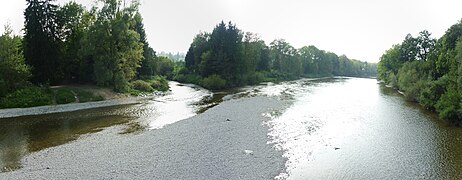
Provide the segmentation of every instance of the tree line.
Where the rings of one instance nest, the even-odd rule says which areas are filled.
[[[320,50],[314,46],[307,46],[297,49],[282,39],[275,40],[268,45],[256,34],[243,32],[231,23],[220,22],[211,33],[200,33],[194,39],[185,57],[183,62],[175,62],[166,57],[158,57],[147,41],[142,17],[139,11],[139,1],[134,0],[126,6],[117,0],[99,0],[89,9],[73,1],[61,6],[57,5],[54,0],[26,0],[27,6],[24,12],[25,19],[23,36],[14,35],[8,25],[0,40],[0,102],[17,101],[19,105],[26,96],[30,102],[39,102],[33,98],[53,95],[48,86],[63,84],[92,84],[111,88],[117,92],[128,92],[136,94],[141,91],[166,90],[168,85],[166,79],[171,79],[198,84],[211,89],[219,89],[254,84],[264,81],[290,80],[302,77],[346,76],[363,77],[372,77],[376,75],[376,64],[349,59],[344,55],[339,56],[334,53]],[[50,103],[47,97],[40,104]],[[73,94],[67,91],[65,96]]]
[[[431,33],[425,30],[419,33],[417,37],[408,34],[401,44],[394,45],[382,55],[378,67],[378,77],[387,84],[402,91],[405,96],[408,100],[418,102],[426,108],[437,112],[441,118],[462,125],[462,27],[462,23],[460,22],[451,26],[441,38],[437,39],[431,37]]]
[[[237,28],[235,24],[221,22],[215,27],[211,33],[206,32],[196,35],[185,57],[185,67],[178,72],[176,79],[180,81],[196,83],[214,89],[239,86],[258,83],[263,81],[288,80],[303,77],[349,76],[354,77],[376,77],[376,64],[364,62],[348,58],[344,55],[339,56],[334,53],[321,50],[313,46],[305,46],[299,49],[296,49],[283,39],[276,39],[268,45],[256,34],[247,32],[245,33]]]
[[[0,98],[24,86],[39,85],[53,85],[65,83],[88,83],[111,88],[118,92],[128,92],[132,87],[131,83],[137,79],[149,79],[156,75],[160,75],[168,69],[172,69],[173,65],[168,59],[158,57],[147,41],[142,17],[138,10],[140,2],[132,1],[127,7],[117,0],[99,0],[91,9],[87,9],[83,6],[73,1],[61,6],[56,5],[54,0],[26,0],[27,6],[24,12],[25,21],[23,37],[14,35],[7,24],[5,33],[0,37],[1,48],[0,53],[0,90]]]

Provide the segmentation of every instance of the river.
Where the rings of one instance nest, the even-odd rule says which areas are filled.
[[[142,178],[179,179],[379,179],[462,179],[462,129],[449,125],[416,104],[407,102],[393,90],[382,86],[373,79],[349,78],[330,78],[326,79],[307,79],[278,83],[271,83],[214,93],[198,87],[171,82],[172,91],[167,95],[150,99],[135,105],[127,105],[44,115],[0,119],[0,164],[2,171],[0,178],[12,179],[49,178]]]

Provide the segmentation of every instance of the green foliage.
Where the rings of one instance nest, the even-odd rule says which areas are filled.
[[[379,78],[385,82],[403,91],[406,98],[412,101],[417,101],[427,109],[436,110],[441,118],[462,125],[462,84],[462,64],[462,38],[462,25],[460,22],[455,25],[451,26],[439,40],[431,39],[429,31],[422,31],[417,38],[407,35],[404,41],[399,45],[395,45],[382,56],[378,66],[378,70]]]
[[[446,85],[445,78],[441,78],[435,81],[428,81],[424,86],[421,92],[419,100],[420,104],[424,106],[426,108],[432,110],[434,110],[437,102],[440,98],[443,93],[444,93]]]
[[[167,59],[157,59],[154,51],[147,42],[142,17],[138,11],[139,1],[132,1],[130,5],[122,7],[121,1],[113,0],[101,0],[99,5],[95,5],[91,10],[87,10],[83,6],[72,1],[62,6],[55,5],[55,0],[26,0],[27,6],[24,12],[25,19],[24,38],[12,35],[11,31],[8,26],[4,35],[0,36],[0,78],[0,98],[4,97],[14,102],[28,101],[31,97],[20,98],[17,94],[26,94],[38,89],[30,88],[19,92],[15,90],[29,85],[28,79],[37,84],[54,84],[62,82],[69,82],[76,83],[85,82],[113,88],[116,92],[128,92],[131,88],[129,82],[141,77],[154,77],[160,73],[172,79],[176,64]],[[82,102],[102,100],[102,96],[95,96],[93,93],[78,89],[58,88],[53,96],[58,104],[74,102],[78,100]],[[150,81],[146,89],[155,88],[162,90],[168,90],[168,81],[164,78],[156,78]],[[19,103],[11,106],[23,106]],[[31,103],[24,103],[31,107]]]
[[[182,83],[199,84],[201,84],[202,78],[200,75],[194,74],[190,74],[186,73],[184,74],[181,72],[175,76],[174,80],[175,80]]]
[[[131,83],[133,89],[140,91],[147,92],[153,92],[154,90],[154,89],[149,83],[142,80],[137,80]]]
[[[175,65],[175,63],[170,59],[166,57],[160,56],[161,57],[157,57],[156,62],[157,60],[158,68],[159,68],[157,71],[159,75],[168,77],[169,79],[173,78],[173,73]]]
[[[419,61],[416,61],[412,62],[406,62],[398,72],[398,85],[399,89],[403,91],[406,98],[411,101],[415,101],[418,102],[419,100],[421,91],[424,87],[426,81],[425,76],[426,78],[426,74],[422,74],[420,73],[424,71],[421,67],[424,62]]]
[[[134,27],[135,31],[140,35],[140,41],[143,45],[143,57],[142,59],[140,68],[138,68],[138,75],[139,77],[144,76],[153,76],[159,72],[158,63],[157,65],[156,58],[156,52],[150,47],[148,42],[147,41],[147,36],[145,32],[143,21],[143,20],[140,13],[136,13],[134,18],[135,22]]]
[[[169,89],[169,87],[167,79],[163,76],[157,76],[152,80],[150,81],[151,85],[152,88],[159,91],[168,91]]]
[[[93,16],[90,12],[86,11],[83,6],[72,1],[58,8],[56,12],[59,18],[58,19],[57,26],[59,30],[59,37],[62,42],[63,54],[60,60],[63,64],[62,69],[64,70],[63,72],[64,80],[69,81],[90,81],[91,78],[86,77],[89,76],[81,71],[85,69],[89,68],[87,62],[86,64],[82,55],[85,47],[83,44],[83,40],[87,33],[86,29],[88,29],[90,25],[93,21]]]
[[[226,80],[225,80],[219,75],[214,74],[202,80],[202,86],[208,89],[217,90],[222,89],[226,87]]]
[[[199,33],[193,40],[185,58],[185,70],[178,71],[174,78],[176,81],[200,84],[201,80],[213,75],[218,75],[226,81],[226,87],[233,87],[251,84],[255,84],[263,81],[284,80],[288,80],[303,77],[347,76],[362,77],[375,77],[377,74],[377,68],[376,64],[357,61],[348,59],[346,56],[337,56],[335,53],[327,52],[318,49],[314,46],[306,46],[300,49],[296,49],[283,39],[278,39],[271,42],[269,47],[256,34],[250,33],[242,33],[234,24],[221,22],[213,29],[212,33]]]
[[[59,18],[57,14],[58,6],[52,3],[54,0],[27,0],[27,7],[24,13],[25,17],[24,54],[26,61],[32,68],[32,81],[39,84],[56,83],[62,79],[63,75],[62,64],[61,62],[63,49],[59,28],[55,25]]]
[[[98,13],[94,26],[90,27],[89,38],[89,46],[91,51],[89,52],[95,61],[94,66],[94,73],[97,84],[103,86],[112,86],[116,92],[127,92],[129,89],[129,81],[136,77],[137,70],[140,66],[141,61],[143,57],[143,45],[140,41],[140,35],[135,30],[131,29],[135,22],[132,17],[134,16],[137,11],[137,3],[126,9],[120,9],[120,3],[115,0],[106,0],[103,7]]]
[[[114,80],[113,84],[114,88],[114,91],[119,92],[128,92],[129,88],[129,83],[127,79],[125,78],[124,73],[125,72],[118,71],[114,76]]]
[[[52,93],[50,89],[37,87],[28,87],[20,89],[19,89],[3,98],[1,101],[1,108],[21,108],[39,106],[48,105],[52,103]]]
[[[440,118],[449,120],[455,122],[459,122],[459,124],[462,117],[462,113],[461,109],[460,104],[461,101],[460,96],[455,89],[451,87],[445,92],[437,102],[435,106],[436,109],[439,114]]]
[[[66,104],[76,102],[76,97],[73,92],[69,89],[65,88],[60,88],[62,89],[57,89],[55,93],[55,97],[57,105],[58,104]]]
[[[4,34],[0,36],[0,98],[4,97],[7,93],[12,92],[18,88],[26,84],[28,79],[30,76],[30,67],[26,65],[21,47],[22,43],[21,44],[22,39],[18,36],[13,35],[10,26],[6,25]]]

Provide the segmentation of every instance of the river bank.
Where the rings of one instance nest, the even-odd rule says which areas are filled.
[[[83,102],[77,102],[66,104],[58,104],[41,106],[24,108],[14,108],[0,109],[0,118],[8,118],[26,116],[35,115],[39,115],[57,113],[69,112],[81,110],[98,108],[114,106],[123,105],[138,104],[150,99],[152,99],[166,94],[168,92],[163,92],[157,91],[153,93],[140,95],[141,96],[131,96],[127,94],[119,93],[114,92],[108,89],[91,86],[87,86],[83,87],[78,87],[92,93],[105,99],[101,101]]]
[[[101,101],[81,103],[76,103],[57,105],[52,105],[35,107],[25,108],[0,109],[0,118],[8,118],[24,116],[37,115],[56,113],[68,112],[81,110],[97,108],[113,106],[122,105],[136,104],[143,100],[147,99],[147,97],[125,97],[123,98],[113,99]]]
[[[285,106],[283,102],[271,98],[259,96],[225,101],[203,113],[182,121],[168,125],[163,128],[129,135],[120,134],[123,128],[122,126],[114,126],[97,133],[82,137],[77,141],[33,153],[25,157],[22,161],[23,168],[15,171],[0,174],[0,179],[74,179],[78,178],[89,179],[202,179],[272,179],[284,171],[284,159],[281,151],[276,151],[272,144],[268,144],[269,140],[267,136],[268,127],[262,123],[269,120],[261,114],[273,111]]]

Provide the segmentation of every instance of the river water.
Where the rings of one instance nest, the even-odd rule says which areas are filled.
[[[279,83],[270,83],[222,92],[212,93],[202,88],[171,82],[171,94],[144,101],[139,104],[36,116],[29,116],[16,118],[0,119],[0,166],[3,172],[18,170],[23,167],[22,159],[32,153],[77,141],[85,141],[80,136],[87,136],[113,126],[123,127],[118,133],[128,137],[164,128],[168,131],[169,125],[202,113],[207,114],[207,110],[224,101],[233,101],[258,96],[268,97],[283,102],[281,107],[270,110],[260,115],[266,118],[260,125],[267,127],[267,144],[271,145],[275,151],[280,151],[285,159],[285,169],[275,178],[280,179],[462,179],[462,129],[447,124],[432,113],[425,111],[416,104],[407,102],[396,92],[380,85],[373,79],[347,78],[331,78],[329,79],[308,79]]]

